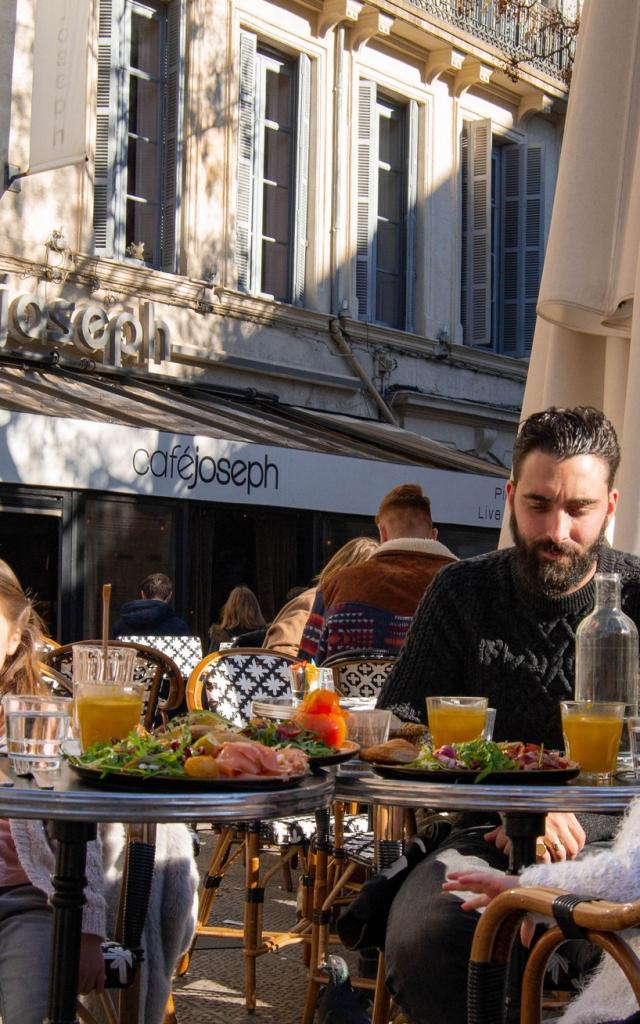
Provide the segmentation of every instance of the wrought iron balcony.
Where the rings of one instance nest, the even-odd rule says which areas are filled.
[[[568,83],[574,58],[577,23],[533,0],[408,0],[412,5],[487,42],[500,49],[505,56],[505,70],[513,77],[517,77],[519,65],[530,65],[556,78]]]

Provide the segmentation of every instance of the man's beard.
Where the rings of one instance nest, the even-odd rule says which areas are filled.
[[[510,528],[515,547],[515,560],[518,571],[532,587],[542,592],[545,596],[555,598],[560,597],[581,584],[597,560],[605,535],[607,522],[605,518],[597,540],[588,548],[583,551],[576,551],[574,547],[566,544],[558,544],[549,539],[545,540],[529,542],[524,539],[519,531],[515,514],[512,509],[510,519]],[[541,558],[539,554],[545,551],[565,555],[569,559],[561,562]]]

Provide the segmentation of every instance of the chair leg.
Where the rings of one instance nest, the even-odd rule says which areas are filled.
[[[170,993],[167,1002],[164,1013],[163,1024],[178,1024],[178,1020],[176,1012],[174,999],[172,993]]]
[[[244,956],[245,1002],[247,1012],[254,1013],[256,1005],[256,960],[260,943],[264,891],[260,885],[260,822],[250,824],[247,830],[245,849],[246,890],[245,895],[244,930]]]
[[[381,950],[379,953],[376,980],[372,1013],[371,1024],[388,1024],[390,1012],[391,1000],[390,994],[385,983],[385,961],[384,954]]]

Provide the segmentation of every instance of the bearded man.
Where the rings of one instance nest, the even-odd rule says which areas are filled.
[[[383,688],[377,706],[391,708],[403,720],[426,721],[425,698],[430,695],[483,695],[496,710],[494,740],[523,740],[563,748],[559,703],[574,696],[575,632],[580,621],[593,609],[596,571],[621,574],[623,609],[640,625],[640,558],[611,549],[603,538],[619,499],[613,483],[621,456],[614,428],[599,410],[581,407],[573,409],[550,409],[530,416],[521,426],[513,452],[512,480],[506,485],[514,547],[446,566],[435,578],[418,608],[398,662]],[[387,985],[412,1024],[466,1024],[466,969],[477,916],[460,910],[462,895],[441,890],[446,872],[507,867],[508,843],[498,819],[477,814],[464,816],[447,841],[410,873],[392,904],[385,946]],[[545,835],[539,839],[546,860],[576,858],[586,843],[610,839],[618,822],[608,815],[547,814]]]

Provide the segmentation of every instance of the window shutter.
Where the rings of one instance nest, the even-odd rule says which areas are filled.
[[[524,251],[523,339],[524,345],[524,354],[530,354],[536,320],[536,310],[543,260],[543,148],[539,146],[528,146],[526,152],[526,168],[524,208],[525,212]]]
[[[468,126],[467,255],[467,341],[474,345],[490,345],[491,338],[491,121],[487,120],[470,122]]]
[[[411,100],[407,108],[407,205],[406,228],[406,276],[405,299],[405,330],[412,332],[414,328],[415,255],[416,233],[417,184],[418,156],[418,102]]]
[[[501,351],[507,355],[516,356],[520,354],[522,333],[522,289],[521,285],[522,265],[522,206],[521,201],[522,189],[521,184],[524,151],[522,145],[511,145],[502,148],[502,182],[501,215],[502,230],[501,243],[501,262],[500,271],[502,288],[500,318]]]
[[[377,147],[376,86],[372,82],[360,81],[359,88],[357,131],[357,206],[356,213],[357,227],[356,250],[356,294],[358,302],[358,319],[366,321],[374,320],[373,304],[375,295],[374,269],[375,265],[375,235],[377,219]]]
[[[467,225],[468,209],[468,153],[469,145],[468,124],[463,122],[460,140],[461,199],[461,271],[460,294],[460,317],[463,333],[463,342],[470,344],[469,326],[467,321],[468,307],[467,298],[468,272],[468,229]]]
[[[182,16],[183,0],[172,0],[167,9],[166,76],[164,121],[162,222],[161,229],[161,266],[164,271],[176,272],[176,242],[177,220],[180,192],[179,183],[181,176],[181,134],[182,56],[181,33],[184,20]]]
[[[97,66],[96,124],[95,135],[93,236],[95,255],[111,255],[113,248],[113,215],[112,211],[113,189],[113,152],[115,127],[114,120],[117,101],[117,87],[115,70],[112,58],[112,28],[117,0],[99,0],[99,16]]]
[[[306,254],[307,244],[309,144],[310,99],[311,77],[311,62],[307,55],[301,54],[298,59],[297,74],[296,151],[296,172],[294,210],[294,240],[293,265],[292,302],[297,305],[302,305],[304,300]]]
[[[240,38],[239,128],[238,143],[238,176],[236,210],[236,248],[235,257],[238,288],[243,291],[249,291],[251,287],[251,260],[255,146],[255,131],[256,61],[257,37],[252,33],[241,31]]]

